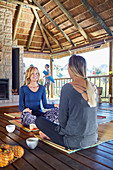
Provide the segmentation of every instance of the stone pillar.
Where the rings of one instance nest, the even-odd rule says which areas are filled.
[[[2,48],[0,62],[0,78],[4,78],[9,79],[9,100],[0,100],[0,103],[11,102],[12,100],[12,90],[11,92],[12,88],[11,89],[12,85],[12,11],[11,11],[8,9],[7,9],[0,7],[0,43],[2,44]]]
[[[19,96],[17,95],[12,95],[12,48],[19,48],[19,81],[19,85],[22,86],[23,84],[23,61],[24,51],[24,47],[20,46],[18,46],[18,42],[16,41],[12,42],[12,11],[11,11],[8,9],[0,7],[0,48],[0,78],[9,79],[9,100],[0,100],[0,105],[4,104],[5,103],[12,103],[12,106],[14,102],[18,102]]]

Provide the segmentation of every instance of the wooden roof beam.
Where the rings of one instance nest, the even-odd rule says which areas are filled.
[[[80,0],[82,3],[89,11],[94,17],[102,27],[108,34],[108,35],[113,36],[113,33],[102,19],[95,11],[89,4],[86,0]]]
[[[37,0],[33,0],[33,1],[45,15],[54,25],[63,35],[71,44],[72,46],[76,46],[74,44],[68,36],[56,23],[45,10],[40,4]]]
[[[16,35],[19,22],[22,10],[22,7],[24,6],[20,5],[19,6],[18,13],[16,19],[16,21],[14,27],[13,33],[13,37],[12,38],[14,42]]]
[[[42,33],[45,41],[51,53],[53,53],[53,49],[51,47],[48,39],[46,34],[41,25],[39,25]]]
[[[69,10],[68,12],[64,6],[63,6],[59,0],[54,0],[54,1],[60,8],[67,17],[77,29],[83,36],[86,40],[91,41],[91,39],[87,34],[82,28],[71,15],[69,12]]]
[[[16,0],[2,0],[0,1],[5,1],[6,3],[6,1],[10,3],[18,5],[19,3],[19,5],[23,5],[25,7],[33,8],[39,10],[40,10],[38,7],[34,5],[28,4],[27,3]]]
[[[45,31],[53,40],[62,50],[62,47],[58,40],[54,37],[50,31],[44,26],[44,23],[43,25],[40,19],[40,24]]]
[[[78,47],[74,47],[70,48],[71,53],[72,52],[76,51],[74,52],[78,51],[93,47],[104,44],[108,43],[113,41],[113,36],[111,36],[111,37],[103,39],[96,41],[93,42],[93,41],[87,44],[76,46]],[[63,50],[62,51],[60,50],[55,52],[54,51],[52,55],[60,55],[61,53],[65,53],[69,51],[70,50],[67,49]]]
[[[37,19],[35,17],[35,21],[34,21],[32,30],[30,34],[30,36],[27,47],[27,50],[29,50],[33,36],[36,28],[37,23]]]
[[[40,20],[40,24],[45,31],[53,40],[62,50],[62,46],[61,45],[57,40],[52,34],[42,23],[40,19],[38,20]],[[28,2],[29,2],[29,1],[28,0]]]
[[[34,9],[32,9],[37,20],[42,33],[48,47],[51,53],[52,52],[53,54],[53,50],[50,45],[49,41],[45,32],[43,29],[43,27],[42,27],[40,19],[38,14],[36,10],[37,9],[32,8]]]
[[[62,50],[62,47],[58,40],[54,37],[50,31],[41,23],[42,26],[45,31],[54,41]]]
[[[46,42],[44,40],[41,50],[41,52],[43,52]]]

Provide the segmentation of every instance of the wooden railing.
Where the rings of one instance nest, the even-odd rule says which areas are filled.
[[[104,99],[108,99],[109,97],[109,75],[104,75],[102,76],[89,76],[88,79],[98,87],[102,87],[102,93],[101,97]],[[70,78],[57,78],[59,79],[55,79],[54,78],[55,82],[53,85],[53,96],[60,96],[61,89],[63,85],[67,83],[72,81],[72,79]],[[113,80],[113,76],[112,74],[112,78]]]

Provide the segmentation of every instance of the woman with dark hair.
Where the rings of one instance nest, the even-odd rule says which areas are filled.
[[[38,83],[40,75],[38,68],[33,66],[30,66],[26,71],[25,80],[24,85],[20,88],[19,95],[19,108],[22,113],[21,118],[21,123],[25,126],[29,126],[31,124],[35,124],[36,117],[43,116],[50,117],[52,117],[52,115],[49,116],[49,112],[48,111],[48,116],[46,113],[42,112],[41,103],[42,100],[43,107],[46,109],[54,108],[58,110],[54,107],[58,107],[58,105],[54,104],[47,104],[46,95],[45,87],[41,85]],[[54,109],[53,113],[53,115],[56,111]],[[51,118],[51,120],[53,119],[55,118]],[[55,116],[54,114],[53,116]]]
[[[68,69],[69,74],[73,81],[64,85],[62,88],[61,93],[59,109],[59,125],[55,124],[45,118],[41,117],[37,118],[35,124],[36,122],[37,127],[41,130],[40,135],[42,138],[47,137],[43,135],[46,134],[53,142],[71,149],[82,148],[95,144],[97,141],[98,134],[97,119],[97,91],[96,86],[89,81],[86,77],[86,62],[84,58],[80,56],[74,55],[72,55],[69,60]]]

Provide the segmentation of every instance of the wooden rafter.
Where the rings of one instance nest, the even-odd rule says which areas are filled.
[[[0,1],[5,1],[6,3],[6,1],[10,3],[14,4],[18,5],[16,4],[23,5],[25,7],[33,8],[39,10],[39,8],[38,7],[34,5],[28,4],[24,2],[16,0],[2,0]]]
[[[54,41],[62,50],[62,47],[60,43],[58,41],[47,28],[41,23],[42,26],[45,31]]]
[[[50,3],[54,0],[50,0],[44,4],[43,7],[49,5],[49,3]]]
[[[52,52],[53,54],[53,49],[51,47],[48,39],[46,34],[41,25],[39,25],[44,38],[47,45],[51,53]]]
[[[40,19],[40,24],[45,31],[53,40],[62,50],[62,47],[60,43],[58,41],[47,28],[42,24],[42,23]],[[29,2],[29,0],[28,0],[28,4]],[[44,40],[44,42],[45,42],[45,41]],[[44,46],[45,46],[45,45],[44,44]]]
[[[40,24],[45,31],[53,40],[62,50],[62,47],[58,40],[54,37],[52,33],[47,29],[41,21],[40,19]]]
[[[12,38],[14,42],[16,35],[19,22],[22,10],[22,5],[19,5],[18,12],[16,19],[16,21],[14,27],[13,33],[13,37]]]
[[[30,45],[35,31],[37,23],[37,19],[35,17],[35,20],[33,24],[33,27],[31,31],[28,43],[27,48],[28,51],[30,46]]]
[[[33,1],[45,15],[54,25],[63,35],[71,44],[73,46],[75,46],[73,42],[72,41],[68,36],[56,23],[45,10],[40,4],[37,0],[33,0]]]
[[[112,42],[113,40],[113,36],[108,38],[107,38],[92,42],[88,43],[89,44],[80,45],[77,47],[73,47],[70,49],[72,53],[74,51],[79,51],[93,47],[107,43]],[[60,51],[62,50],[57,51],[52,54],[52,55],[56,56],[54,55],[58,55],[62,53],[62,54],[70,51],[67,49],[64,50]]]
[[[76,17],[80,17],[81,19],[81,15],[85,14],[84,15],[89,11],[87,9],[86,11],[77,15]],[[58,16],[55,18],[53,19],[55,20],[61,17],[64,17],[64,13],[62,13],[62,14]],[[106,12],[112,10],[112,8],[108,9],[104,11],[103,11],[99,14],[103,14],[101,13]],[[76,10],[76,9],[78,6],[75,7],[70,9],[69,12],[73,11],[71,10]],[[83,22],[86,21],[90,20],[91,18],[95,18],[93,16],[89,18],[84,20],[85,21],[81,21]],[[44,25],[46,26],[50,24],[51,23],[49,22]],[[97,5],[96,8],[99,8],[100,6],[101,5]],[[67,20],[63,22],[63,24],[66,24]],[[55,28],[50,29],[53,31]],[[79,7],[83,5],[82,4],[80,5],[79,6]],[[60,34],[58,33],[56,34],[54,35],[56,35]],[[60,26],[62,23],[60,24],[58,25]],[[63,6],[65,3],[64,1]],[[42,16],[41,20],[43,18]],[[84,31],[86,29],[85,27]],[[72,27],[71,25],[70,28]],[[104,3],[105,3],[105,2],[104,1]],[[102,4],[103,4],[103,3],[102,2]],[[57,7],[58,7],[58,6],[57,5]],[[53,13],[53,10],[52,11]],[[111,17],[111,19],[112,19],[112,18]],[[98,23],[97,22],[97,24],[98,24]],[[69,30],[69,27],[68,28]],[[66,30],[66,29],[65,28],[65,30]],[[69,34],[68,35],[69,37]],[[80,23],[81,23],[81,22],[80,22]]]
[[[77,29],[83,36],[85,39],[91,41],[91,39],[87,34],[82,28],[71,15],[62,4],[59,0],[54,0],[54,1],[60,8],[67,17]]]
[[[41,50],[41,52],[43,52],[46,42],[44,40]]]
[[[54,18],[54,20],[55,20],[61,17],[64,17],[64,13],[61,14]],[[82,5],[81,3],[81,5],[74,7],[69,10],[69,12],[73,11],[74,9],[77,10],[75,9]],[[60,7],[56,6],[55,8],[50,11],[48,12],[50,13],[55,11],[53,10],[55,10]],[[45,26],[51,23],[49,21],[48,24],[47,22]],[[63,5],[68,1],[66,1],[62,3]],[[44,15],[43,17],[40,19],[43,19]]]
[[[86,0],[80,0],[82,3],[89,11],[94,17],[102,27],[108,34],[108,35],[113,36],[113,33],[102,19],[95,11],[89,4]]]
[[[36,10],[37,9],[32,8],[34,9],[32,9],[37,20],[42,33],[48,47],[51,53],[52,52],[53,54],[53,51],[50,45],[49,41],[45,32],[43,29],[43,27],[42,27],[40,19]]]
[[[51,47],[48,39],[46,34],[41,25],[40,24],[40,28],[45,41],[51,53],[53,53],[53,51],[52,47]]]

